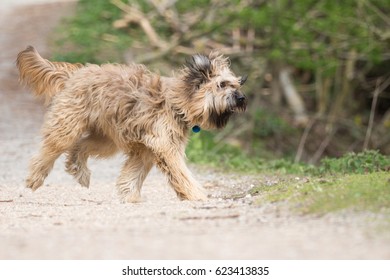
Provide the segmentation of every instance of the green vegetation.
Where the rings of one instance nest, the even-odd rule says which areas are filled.
[[[256,197],[257,204],[283,202],[288,202],[291,207],[300,213],[312,213],[321,214],[346,209],[358,211],[380,211],[385,209],[390,210],[390,173],[386,171],[390,170],[390,157],[382,155],[377,151],[370,150],[359,153],[349,153],[339,158],[323,158],[318,166],[314,166],[300,163],[294,163],[289,159],[265,160],[244,155],[240,148],[231,146],[223,142],[214,143],[212,135],[206,133],[206,135],[194,135],[191,139],[187,152],[189,159],[194,162],[229,172],[233,170],[254,174],[272,174],[278,177],[278,183],[270,186],[261,184],[251,189],[249,193]]]
[[[64,23],[60,26],[53,36],[56,43],[54,47],[54,60],[62,61],[87,63],[123,62],[123,53],[131,44],[131,39],[126,32],[113,28],[112,22],[122,17],[122,12],[108,1],[104,0],[93,1],[89,0],[79,0],[75,16],[71,18],[66,19]]]
[[[318,168],[313,170],[318,174],[333,174],[337,173],[344,174],[349,174],[353,173],[360,174],[376,172],[390,169],[390,157],[382,155],[377,151],[369,150],[359,153],[349,153],[338,159],[332,158],[325,158],[321,160],[321,164]]]
[[[253,188],[250,192],[253,195],[259,195],[258,203],[287,201],[298,211],[304,213],[325,213],[345,209],[377,211],[385,209],[390,209],[390,173],[386,171],[390,170],[390,157],[382,155],[376,151],[366,151],[358,154],[352,153],[347,154],[340,158],[324,158],[318,167],[310,166],[301,166],[301,169],[291,168],[293,164],[281,165],[289,171],[303,171],[293,176],[283,176],[277,185],[267,186],[260,185]],[[280,166],[276,169],[279,170]]]
[[[324,214],[329,212],[347,209],[358,211],[380,211],[385,209],[390,210],[390,174],[386,172],[376,172],[365,174],[352,174],[344,176],[338,175],[334,177],[327,176],[322,178],[316,177],[298,178],[286,178],[275,185],[271,186],[257,186],[251,190],[251,194],[260,196],[257,201],[258,204],[288,201],[292,208],[301,213],[311,213]]]
[[[191,135],[186,151],[186,154],[190,162],[210,167],[224,171],[235,171],[249,173],[262,173],[271,171],[281,174],[302,174],[308,171],[315,167],[302,163],[294,163],[290,158],[272,159],[272,154],[265,153],[259,154],[250,154],[245,152],[241,146],[229,144],[225,139],[220,139],[216,140],[216,136],[211,132],[203,131],[200,133]]]
[[[271,159],[264,156],[248,155],[239,147],[228,144],[222,140],[216,142],[213,134],[209,132],[202,132],[198,134],[192,135],[186,152],[189,159],[192,162],[217,168],[228,171],[233,170],[251,173],[277,172],[280,174],[292,174],[320,176],[338,174],[362,174],[390,170],[390,157],[381,154],[377,151],[373,150],[367,150],[360,153],[348,153],[339,158],[332,158],[326,157],[321,160],[318,166],[301,163],[294,163],[292,159],[287,158],[277,159]]]

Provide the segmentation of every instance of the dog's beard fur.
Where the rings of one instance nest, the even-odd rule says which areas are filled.
[[[153,74],[142,65],[124,65],[108,64],[99,66],[90,64],[86,65],[61,62],[51,62],[41,57],[32,46],[18,54],[17,63],[21,81],[31,87],[37,96],[43,97],[50,106],[43,129],[44,140],[40,154],[32,162],[26,185],[34,190],[41,186],[58,156],[63,153],[68,153],[66,168],[84,187],[89,185],[90,172],[86,165],[89,155],[106,158],[121,150],[129,157],[116,184],[122,201],[139,201],[141,185],[154,162],[168,177],[169,182],[180,198],[194,200],[205,199],[205,196],[185,165],[184,152],[188,136],[188,129],[196,125],[206,129],[223,128],[233,113],[244,111],[246,107],[246,99],[239,89],[247,78],[235,76],[230,69],[228,59],[216,53],[212,53],[208,56],[198,54],[191,57],[178,75],[170,78]]]

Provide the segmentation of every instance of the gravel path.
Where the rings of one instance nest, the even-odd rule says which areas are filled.
[[[0,5],[0,185],[0,259],[379,259],[390,259],[388,227],[378,233],[378,215],[344,213],[320,217],[300,216],[288,212],[285,206],[272,204],[258,205],[255,198],[245,195],[252,185],[269,184],[276,177],[261,175],[252,177],[235,174],[223,174],[194,168],[194,172],[210,194],[210,200],[206,202],[183,202],[178,200],[159,172],[154,169],[146,181],[143,190],[144,202],[137,204],[119,204],[114,185],[122,162],[122,157],[104,161],[91,160],[90,165],[92,171],[91,188],[87,189],[78,186],[69,175],[64,172],[64,159],[59,159],[44,186],[34,193],[24,188],[24,182],[30,157],[38,150],[40,126],[42,122],[44,111],[39,101],[34,100],[30,93],[18,85],[14,62],[17,53],[27,45],[32,44],[45,56],[49,55],[46,38],[62,16],[72,13],[75,3],[71,1],[42,4],[26,5],[43,1],[27,1],[1,0]]]

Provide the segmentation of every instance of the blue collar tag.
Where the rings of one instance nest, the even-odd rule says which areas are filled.
[[[198,126],[196,125],[192,127],[192,131],[195,133],[199,133],[201,130],[202,129]]]

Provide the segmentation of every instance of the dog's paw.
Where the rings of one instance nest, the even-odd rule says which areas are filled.
[[[198,201],[205,201],[207,200],[207,196],[205,192],[201,189],[197,189],[199,188],[191,190],[191,192],[186,194],[178,194],[179,199],[183,200]]]
[[[34,178],[30,178],[30,177],[26,179],[26,187],[31,189],[33,191],[37,190],[40,186],[42,186],[44,179],[44,177]]]
[[[89,188],[90,182],[90,178],[91,172],[87,169],[89,168],[82,168],[78,165],[74,163],[68,161],[66,164],[66,171],[73,176],[82,187],[84,187]]]
[[[88,188],[89,188],[90,182],[90,172],[88,171],[83,172],[78,174],[79,175],[77,179],[77,180],[81,186]]]
[[[122,197],[121,200],[122,203],[138,203],[142,202],[142,201],[141,197],[139,193],[130,193],[132,194],[127,194],[127,195]]]

